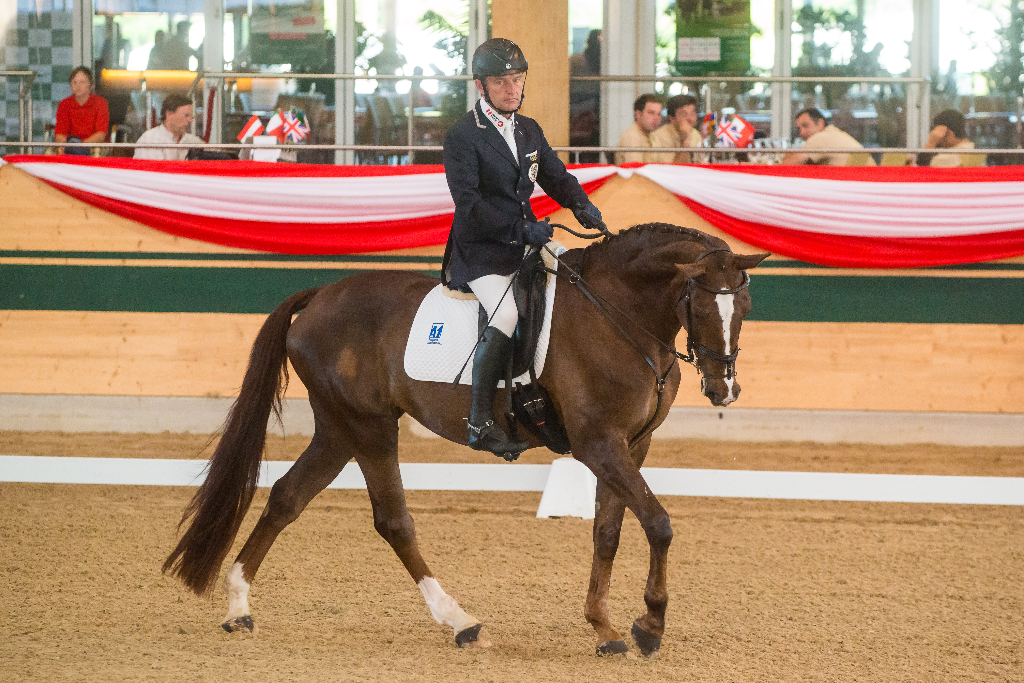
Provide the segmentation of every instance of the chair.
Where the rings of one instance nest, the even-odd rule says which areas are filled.
[[[876,166],[875,162],[871,154],[866,152],[850,153],[847,162],[846,166]]]
[[[912,164],[912,160],[909,154],[898,152],[887,152],[882,154],[880,166],[904,166]]]

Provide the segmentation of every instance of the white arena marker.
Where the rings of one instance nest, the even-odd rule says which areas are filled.
[[[641,471],[655,495],[669,495],[813,500],[961,504],[1024,505],[1024,478],[746,471],[730,470],[695,470],[668,468],[645,468]],[[507,464],[401,464],[403,481],[407,490],[544,491],[538,516],[580,516],[592,519],[596,480],[586,467],[570,458],[562,458],[549,465]],[[197,486],[203,482],[206,461],[198,460],[11,456],[0,456],[0,482],[80,484]],[[365,489],[365,482],[357,465],[350,462],[330,488]],[[287,461],[264,461],[259,486],[270,486],[294,464]],[[575,512],[580,501],[589,506],[581,513]],[[556,511],[541,514],[548,506]]]
[[[537,518],[545,518],[570,516],[591,519],[595,517],[595,504],[597,481],[595,476],[586,466],[570,457],[561,457],[552,462],[537,513]]]

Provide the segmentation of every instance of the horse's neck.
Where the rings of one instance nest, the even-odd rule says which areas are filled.
[[[630,248],[611,249],[614,245],[609,245],[591,255],[586,253],[583,263],[591,278],[605,296],[661,340],[671,344],[681,327],[676,310],[676,305],[683,294],[686,280],[680,277],[678,263],[691,263],[704,248],[699,243],[677,240],[655,245],[622,245]]]

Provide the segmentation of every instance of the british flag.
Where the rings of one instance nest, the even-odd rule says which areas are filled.
[[[755,127],[738,116],[733,116],[727,125],[719,127],[716,132],[716,136],[723,145],[729,147],[746,147],[752,139],[755,133]]]
[[[299,114],[290,111],[283,114],[283,134],[289,141],[297,143],[306,137],[309,133],[309,129],[305,124]]]

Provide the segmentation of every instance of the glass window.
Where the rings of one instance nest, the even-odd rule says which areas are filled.
[[[911,0],[814,0],[794,9],[792,42],[793,75],[817,77],[842,76],[909,76],[909,45],[913,30],[913,12]],[[848,83],[794,84],[793,116],[803,108],[814,107],[822,111],[829,123],[845,131],[866,146],[902,146],[906,144],[906,86],[902,84]]]

